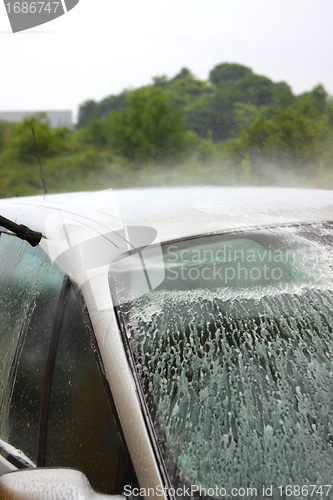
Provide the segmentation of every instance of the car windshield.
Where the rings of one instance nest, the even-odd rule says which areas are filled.
[[[265,486],[273,486],[273,496],[281,497],[286,485],[330,485],[333,477],[333,345],[332,230],[328,223],[306,226],[286,227],[210,236],[168,243],[162,246],[165,276],[161,283],[147,293],[141,293],[136,284],[143,279],[138,267],[123,267],[113,274],[118,295],[122,297],[117,309],[132,351],[142,388],[172,485],[201,485],[203,496],[221,497],[235,488],[256,488],[259,496]],[[156,257],[146,261],[146,274],[162,265]]]

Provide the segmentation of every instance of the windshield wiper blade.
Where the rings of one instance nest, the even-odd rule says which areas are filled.
[[[18,237],[23,240],[27,241],[30,245],[34,247],[38,245],[42,238],[42,233],[33,230],[22,224],[18,224],[0,215],[0,226],[1,226],[15,234]]]

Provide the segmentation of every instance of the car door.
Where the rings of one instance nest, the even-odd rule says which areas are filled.
[[[125,481],[135,481],[133,469],[120,428],[108,384],[105,378],[103,364],[83,298],[67,276],[53,267],[48,257],[39,247],[33,248],[16,237],[1,233],[0,238],[0,378],[1,382],[0,395],[0,473],[17,468],[41,466],[60,466],[77,468],[84,472],[95,489],[100,492],[112,494],[121,492]]]

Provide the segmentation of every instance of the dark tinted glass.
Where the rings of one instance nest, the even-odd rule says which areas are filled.
[[[119,487],[118,480],[121,471],[123,459],[123,451],[117,429],[95,357],[90,342],[89,332],[83,318],[83,313],[72,288],[66,306],[57,352],[50,403],[46,450],[46,466],[61,466],[77,468],[86,474],[94,489],[103,493],[115,493]]]
[[[15,237],[1,234],[0,241],[0,376],[1,383],[0,392],[0,437],[25,453],[32,460],[36,462],[39,413],[45,368],[51,334],[61,287],[64,276],[53,269],[49,259],[39,247],[34,249],[28,244]]]

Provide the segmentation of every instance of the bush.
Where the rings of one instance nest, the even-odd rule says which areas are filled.
[[[241,132],[239,138],[229,142],[229,151],[240,161],[247,153],[252,160],[262,159],[266,161],[275,162],[287,161],[296,164],[305,164],[315,160],[320,148],[321,143],[327,134],[327,119],[324,117],[317,121],[303,114],[299,110],[288,107],[284,109],[277,109],[271,119],[267,119],[263,114],[254,120],[251,126]]]

